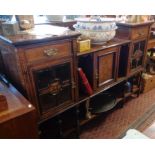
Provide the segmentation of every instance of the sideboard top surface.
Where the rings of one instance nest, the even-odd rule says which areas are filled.
[[[6,97],[7,101],[8,109],[5,110],[0,113],[0,124],[6,121],[14,118],[24,114],[30,112],[34,110],[34,108],[31,103],[17,91],[16,88],[14,88],[10,83],[9,87],[5,86],[1,81],[0,83],[0,93]]]
[[[131,27],[136,27],[141,26],[150,25],[154,23],[154,21],[150,20],[152,21],[142,22],[133,23],[123,22],[118,22],[116,23],[118,27],[119,26],[129,27],[133,28]]]
[[[32,29],[24,31],[20,31],[19,34],[6,36],[0,36],[0,39],[9,44],[11,44],[15,46],[20,46],[30,44],[37,43],[41,43],[49,41],[54,41],[58,40],[67,39],[75,38],[81,35],[80,34],[80,33],[68,29],[63,27],[48,25],[34,25],[36,26]]]
[[[113,47],[120,46],[124,44],[127,44],[131,42],[130,40],[124,39],[115,38],[111,40],[102,45],[92,45],[91,49],[87,51],[83,52],[79,52],[78,51],[77,56],[79,56],[91,53],[101,50],[107,49]]]

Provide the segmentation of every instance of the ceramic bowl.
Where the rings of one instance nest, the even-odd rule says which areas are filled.
[[[84,39],[91,39],[92,43],[105,42],[109,41],[109,40],[113,39],[116,33],[117,25],[116,27],[115,19],[113,18],[100,18],[99,20],[87,18],[79,18],[75,20],[77,20],[77,24],[74,25],[75,30],[81,33],[82,35],[81,37]]]
[[[64,17],[63,15],[46,15],[46,16],[49,22],[50,21],[63,21]]]
[[[82,34],[81,38],[84,39],[89,39],[93,42],[91,43],[104,43],[114,38],[114,37],[116,33],[115,29],[107,31],[98,31],[90,30],[78,29],[76,30]]]

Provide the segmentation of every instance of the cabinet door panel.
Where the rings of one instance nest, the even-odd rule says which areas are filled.
[[[140,40],[142,41],[134,42],[133,45],[133,49],[131,57],[131,62],[130,66],[131,70],[134,70],[138,69],[138,68],[143,66],[143,64],[145,56],[146,42],[146,40]]]
[[[96,65],[97,65],[96,67],[97,71],[96,69],[97,87],[98,87],[106,85],[114,81],[115,81],[116,77],[116,72],[118,67],[117,64],[118,64],[117,61],[117,56],[118,48],[111,48],[111,49],[100,51],[96,54]]]
[[[99,57],[98,60],[98,68],[99,74],[98,72],[99,76],[99,85],[106,82],[107,81],[112,80],[114,78],[113,69],[114,56],[112,52],[111,54],[104,55]]]
[[[63,108],[63,106],[66,106],[71,104],[72,102],[73,104],[74,97],[74,93],[72,83],[73,83],[73,79],[72,62],[70,61],[63,62],[65,63],[60,64],[50,65],[45,68],[39,67],[40,68],[35,67],[33,70],[32,74],[34,81],[35,85],[35,89],[37,98],[37,102],[40,109],[41,114],[45,114],[49,111],[51,111],[51,114],[53,114],[59,109]]]

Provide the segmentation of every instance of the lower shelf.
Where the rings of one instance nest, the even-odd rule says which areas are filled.
[[[113,108],[119,104],[121,102],[127,98],[131,96],[137,92],[138,90],[139,92],[139,88],[135,87],[132,91],[132,92],[127,93],[123,96],[125,97],[120,97],[116,98],[116,103],[114,107]],[[89,122],[95,118],[98,117],[99,114],[94,115],[96,114],[92,114],[90,118],[86,118],[80,121],[80,125],[83,125]],[[123,104],[124,104],[124,103],[123,102]]]
[[[107,92],[103,93],[100,93],[102,94],[98,95],[90,100],[89,107],[90,110],[92,114],[98,114],[103,113],[112,109],[116,106],[117,102],[116,101],[116,96],[112,93]]]
[[[114,110],[115,106],[117,108],[122,108],[127,99],[131,97],[135,97],[135,93],[137,97],[139,93],[139,91],[138,82],[137,85],[133,84],[130,90],[131,92],[124,93],[126,92],[123,92],[128,90],[129,89],[125,89],[124,86],[125,82],[123,80],[123,82],[116,86],[112,87],[106,91],[102,92],[102,91],[97,93],[94,95],[87,97],[82,98],[82,100],[75,105],[73,105],[72,109],[72,111],[70,107],[68,110],[70,111],[71,110],[71,115],[66,115],[66,119],[64,120],[65,116],[64,118],[63,113],[59,114],[60,118],[60,119],[56,120],[56,125],[58,125],[58,134],[62,135],[63,136],[59,138],[69,138],[73,135],[76,136],[78,135],[80,131],[80,127],[84,126],[87,123],[100,116],[107,116],[108,113]],[[102,106],[98,108],[98,112],[94,113],[92,113],[91,109],[90,102],[92,102],[95,97],[99,95],[100,94],[106,94],[104,97],[104,100],[100,99],[100,98],[96,100],[101,101],[104,105],[102,108]],[[116,97],[112,100],[115,100],[115,103],[107,102],[106,104],[106,100],[107,94],[113,94]],[[51,126],[51,128],[48,132],[50,133],[52,128]],[[70,112],[66,111],[67,114]],[[94,108],[96,105],[95,103]],[[106,107],[106,108],[104,107],[105,105]],[[51,122],[48,123],[51,124]],[[71,124],[72,122],[72,126]]]

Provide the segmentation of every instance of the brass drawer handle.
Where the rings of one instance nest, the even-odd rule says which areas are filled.
[[[138,32],[139,36],[142,36],[146,34],[143,32]]]
[[[53,56],[57,55],[58,51],[58,49],[47,49],[49,50],[44,50],[44,54],[47,56]]]

